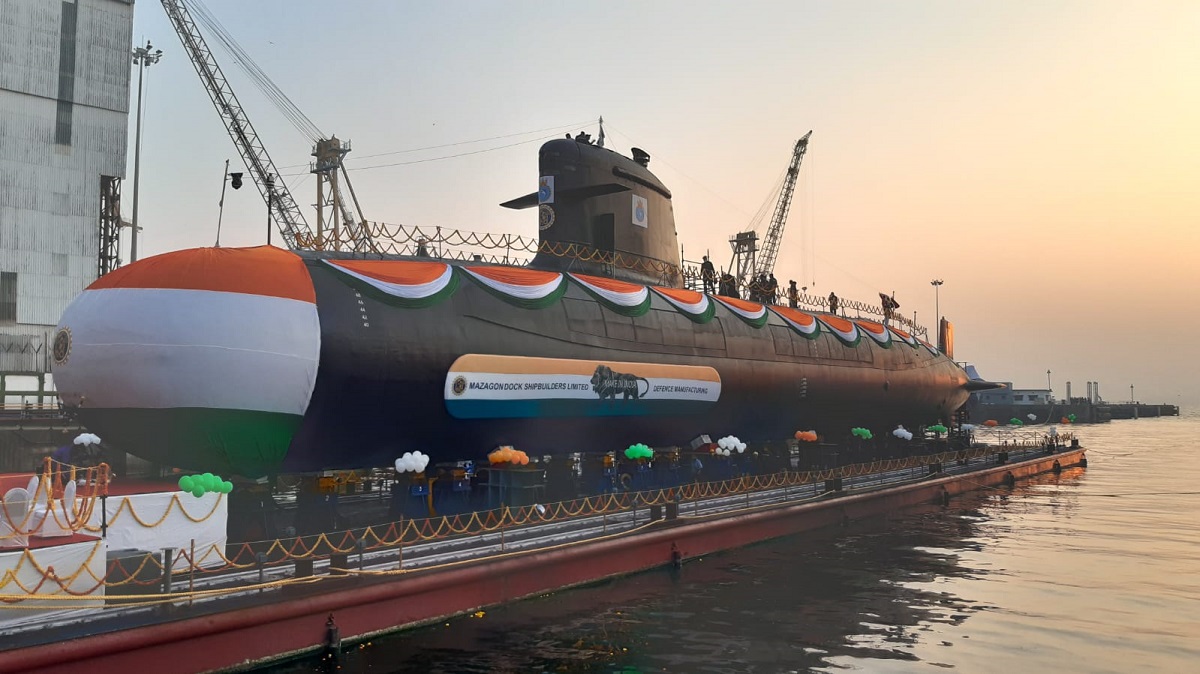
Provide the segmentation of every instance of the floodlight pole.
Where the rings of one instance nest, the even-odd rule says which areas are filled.
[[[136,262],[138,253],[138,234],[139,230],[138,221],[140,162],[140,153],[142,129],[142,111],[143,75],[145,67],[156,63],[162,58],[162,49],[152,51],[152,45],[148,40],[146,46],[135,48],[132,53],[134,64],[138,65],[138,90],[135,141],[135,159],[131,226],[132,230],[130,250],[130,262]]]

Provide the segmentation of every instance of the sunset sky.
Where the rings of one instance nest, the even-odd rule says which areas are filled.
[[[783,283],[792,277],[815,292],[866,300],[894,290],[902,312],[932,326],[935,300],[931,279],[941,278],[940,309],[956,326],[956,358],[975,363],[984,377],[1044,389],[1049,368],[1056,395],[1084,394],[1086,380],[1098,381],[1105,399],[1150,401],[1199,405],[1200,275],[1200,2],[968,2],[440,2],[265,0],[207,0],[206,4],[272,79],[322,131],[354,142],[347,164],[368,220],[537,236],[536,212],[501,209],[498,203],[537,189],[537,145],[570,130],[596,132],[595,118],[604,115],[609,146],[626,154],[632,144],[650,152],[652,170],[673,190],[677,229],[689,259],[709,249],[718,264],[729,265],[728,236],[747,226],[785,170],[795,139],[814,130],[775,273]],[[143,255],[214,244],[224,159],[240,171],[240,160],[158,2],[136,5],[135,39],[165,50],[163,61],[147,69],[140,194]],[[250,83],[226,52],[213,48],[282,173],[305,173],[311,145]],[[227,194],[221,243],[228,246],[265,244],[266,207],[252,186]],[[312,176],[288,176],[299,204],[316,198]],[[131,211],[133,152],[124,191],[126,218]],[[414,152],[403,151],[502,136],[507,138]]]

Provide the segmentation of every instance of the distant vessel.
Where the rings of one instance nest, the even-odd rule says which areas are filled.
[[[886,430],[947,421],[973,391],[994,385],[975,380],[939,351],[907,332],[878,323],[706,294],[683,288],[670,192],[647,168],[649,156],[637,149],[633,159],[583,141],[559,138],[541,146],[539,191],[503,205],[538,208],[541,248],[527,268],[401,256],[368,260],[359,255],[287,251],[275,248],[202,248],[166,253],[121,268],[97,280],[66,309],[54,341],[55,380],[63,403],[112,446],[166,465],[246,475],[387,466],[403,451],[421,450],[437,461],[479,456],[498,445],[513,445],[532,455],[611,451],[638,442],[656,446],[682,445],[700,434],[736,434],[745,441],[781,440],[804,428],[841,439],[853,425]]]

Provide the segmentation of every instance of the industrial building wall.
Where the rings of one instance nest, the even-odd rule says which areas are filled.
[[[0,372],[40,372],[49,368],[49,335],[69,302],[96,277],[101,176],[125,177],[130,92],[133,4],[127,0],[0,0]]]

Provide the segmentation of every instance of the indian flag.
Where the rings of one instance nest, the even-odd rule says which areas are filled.
[[[264,246],[253,248],[206,248],[178,251],[145,259],[101,277],[72,302],[64,313],[55,338],[53,374],[62,402],[78,411],[81,420],[111,446],[174,467],[258,476],[280,464],[307,408],[315,384],[320,350],[320,329],[313,284],[303,261],[290,251]]]

